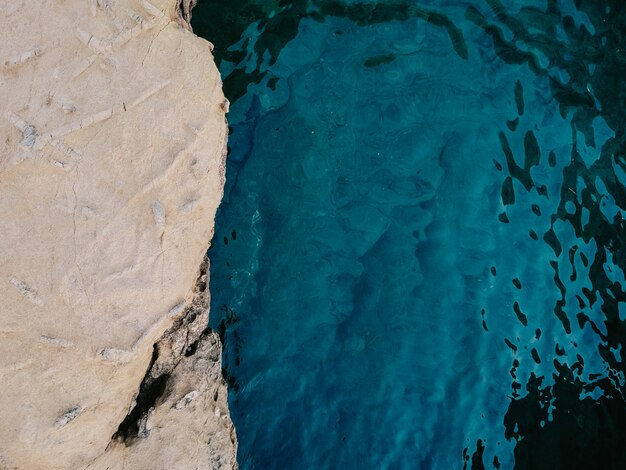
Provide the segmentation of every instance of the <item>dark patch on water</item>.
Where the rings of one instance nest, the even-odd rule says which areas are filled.
[[[266,0],[234,0],[226,3],[213,0],[199,1],[195,8],[192,23],[195,33],[212,41],[214,45],[214,55],[218,68],[224,60],[237,65],[224,79],[223,88],[227,97],[233,102],[245,95],[249,84],[260,84],[269,71],[263,66],[263,58],[267,56],[270,67],[275,63],[282,49],[296,37],[300,21],[306,18],[322,21],[330,16],[350,19],[360,26],[364,26],[392,21],[406,21],[413,18],[422,20],[446,30],[454,49],[460,57],[467,59],[468,51],[462,31],[446,16],[426,8],[419,7],[408,1],[382,2],[371,3],[367,2],[346,3],[333,0],[296,0],[288,1]],[[255,24],[260,32],[253,48],[253,54],[247,50],[247,39],[240,47],[234,48],[247,28]],[[393,54],[385,54],[365,60],[367,68],[393,61]],[[273,90],[276,85],[276,77],[271,77],[266,85]],[[252,69],[245,64],[253,63]]]
[[[395,54],[383,54],[381,55],[374,56],[365,60],[364,65],[366,67],[376,67],[381,65],[388,64],[394,61],[396,57]]]
[[[502,186],[501,195],[503,205],[511,205],[515,203],[515,194],[513,185],[513,181],[511,177],[507,177],[504,182]]]
[[[522,312],[518,302],[516,301],[513,306],[514,313],[515,313],[518,319],[523,326],[527,326],[528,324],[528,319],[526,315]]]
[[[540,207],[536,204],[532,204],[531,207],[532,212],[537,216],[541,216],[541,211]]]
[[[507,120],[506,123],[507,126],[510,131],[516,131],[519,124],[519,117],[514,118],[516,119],[511,120]]]
[[[523,87],[520,81],[518,79],[515,84],[514,94],[517,111],[520,116],[524,114],[524,108]]]

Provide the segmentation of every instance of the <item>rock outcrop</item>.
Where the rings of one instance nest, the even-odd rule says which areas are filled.
[[[0,319],[0,416],[0,469],[179,469],[236,468],[236,437],[228,414],[226,386],[221,376],[221,348],[216,334],[206,329],[208,314],[208,265],[204,255],[212,235],[214,214],[223,193],[228,104],[207,42],[190,33],[179,13],[194,2],[168,0],[1,0],[3,41],[0,45]]]

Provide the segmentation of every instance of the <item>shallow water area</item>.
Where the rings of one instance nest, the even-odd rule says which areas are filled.
[[[622,36],[597,30],[607,11],[568,2],[470,2],[450,1],[428,2],[236,2],[221,11],[225,19],[214,22],[219,2],[201,1],[194,13],[194,31],[216,42],[216,55],[232,105],[228,116],[231,132],[226,189],[211,250],[212,325],[225,339],[225,372],[231,388],[230,404],[239,439],[239,460],[241,468],[484,468],[563,468],[577,455],[565,448],[606,438],[594,462],[619,466],[621,459],[624,375],[620,349],[624,339],[622,228],[626,171],[622,149],[623,115],[609,106],[613,85],[593,72],[618,73],[611,54]],[[562,428],[571,431],[570,444],[549,445]],[[568,425],[562,415],[578,418],[579,428]],[[597,37],[599,47],[594,56],[586,48]],[[614,407],[608,418],[598,410]]]

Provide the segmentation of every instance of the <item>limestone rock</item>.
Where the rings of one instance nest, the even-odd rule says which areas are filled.
[[[226,137],[225,109],[220,77],[211,57],[211,45],[181,26],[179,3],[173,0],[1,0],[3,41],[0,45],[0,269],[0,415],[0,468],[47,469],[112,468],[235,468],[236,438],[228,414],[225,385],[222,380],[219,339],[206,328],[208,311],[207,266],[202,260],[213,231],[213,218],[223,192]]]

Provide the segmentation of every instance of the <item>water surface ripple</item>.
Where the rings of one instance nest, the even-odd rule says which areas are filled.
[[[232,102],[226,189],[211,249],[212,324],[225,341],[225,376],[230,386],[230,404],[239,439],[239,462],[242,469],[482,469],[626,469],[626,393],[623,344],[626,337],[626,234],[624,220],[626,208],[626,8],[621,1],[493,0],[374,1],[324,0],[201,0],[194,11],[193,30],[213,42],[226,93]]]

